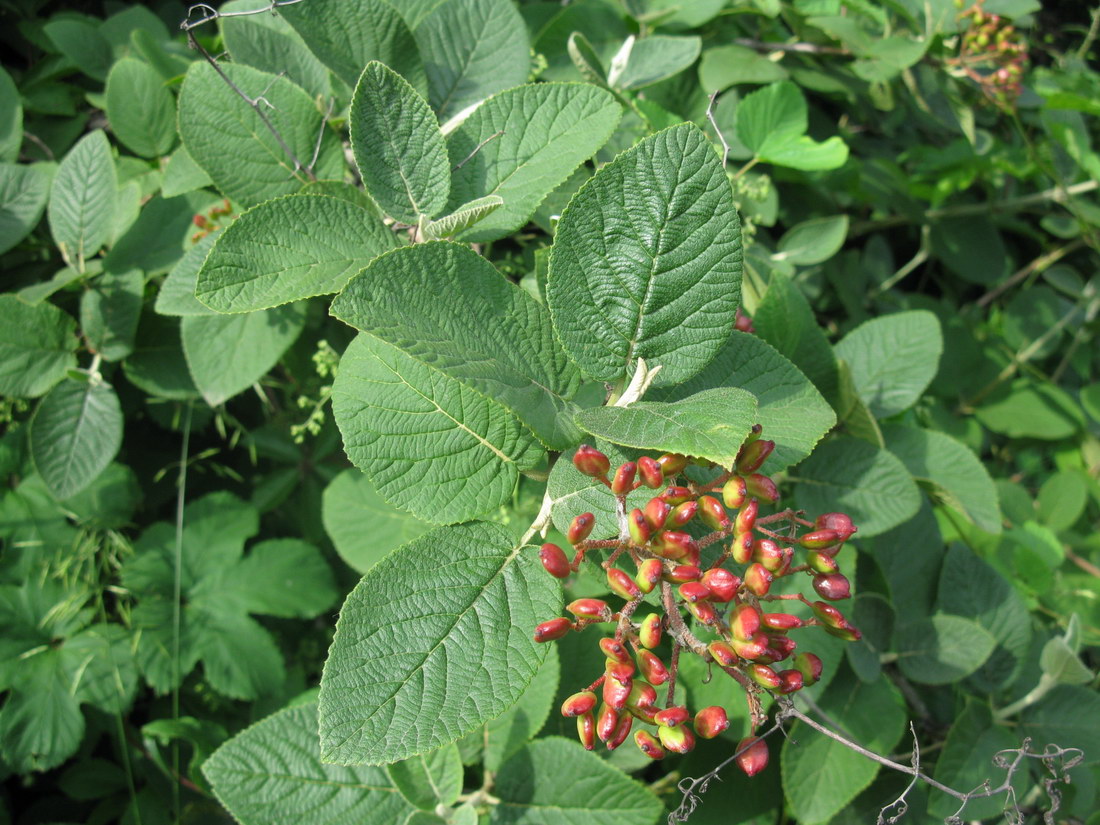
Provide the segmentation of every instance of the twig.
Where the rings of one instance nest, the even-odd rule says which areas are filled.
[[[763,52],[789,52],[807,54],[825,54],[850,56],[851,52],[845,48],[826,46],[803,42],[796,42],[792,43],[763,41],[747,38],[735,38],[732,43]]]
[[[715,90],[710,96],[708,106],[706,112],[706,117],[713,128],[723,148],[722,163],[723,170],[726,167],[730,151],[730,147],[722,132],[718,126],[714,117],[714,105],[720,90]]]
[[[452,168],[452,172],[456,171],[469,161],[486,145],[491,141],[506,134],[504,130],[499,130],[482,141],[461,161]]]
[[[876,820],[876,825],[893,825],[901,819],[908,810],[908,804],[906,798],[916,785],[920,776],[920,749],[914,725],[910,722],[910,731],[913,738],[913,744],[910,764],[913,769],[912,779],[896,800],[883,807],[880,811]],[[889,818],[884,817],[891,808],[897,808],[897,813]]]
[[[335,101],[334,98],[329,98],[325,113],[322,119],[309,165],[307,168],[310,173],[314,169],[318,160],[325,132],[329,119],[332,115]]]
[[[976,302],[978,307],[984,308],[1010,289],[1026,279],[1034,273],[1043,271],[1066,255],[1084,246],[1084,240],[1076,239],[1075,241],[1055,249],[1035,259],[1016,272],[1006,280],[986,293]]]
[[[267,6],[259,9],[234,12],[221,12],[204,3],[195,4],[188,9],[188,19],[181,23],[181,29],[186,32],[221,18],[248,16],[272,12],[279,7],[293,5],[303,0],[271,0]],[[194,10],[202,10],[206,12],[207,16],[197,20],[191,21],[190,16]]]

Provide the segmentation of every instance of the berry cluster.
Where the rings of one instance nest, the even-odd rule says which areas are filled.
[[[228,199],[223,199],[222,203],[211,208],[205,213],[198,213],[193,216],[193,225],[200,230],[192,235],[191,242],[195,243],[220,228],[221,224],[221,219],[232,215],[233,209]]]
[[[978,0],[964,9],[966,0],[956,0],[956,6],[960,9],[959,18],[968,25],[962,36],[959,56],[948,61],[977,83],[986,95],[995,103],[1003,108],[1011,107],[1022,91],[1021,81],[1027,61],[1027,51],[1022,35],[1007,21],[995,14],[989,14],[982,9],[984,0]]]
[[[610,590],[626,602],[616,610],[603,599],[579,598],[566,607],[571,617],[555,617],[536,626],[534,640],[545,643],[594,625],[615,623],[614,633],[597,642],[606,659],[605,671],[587,688],[567,698],[561,713],[577,719],[579,739],[590,750],[598,737],[611,750],[624,743],[636,720],[657,730],[637,729],[633,739],[641,751],[653,759],[692,750],[697,737],[714,738],[729,727],[726,708],[711,705],[692,714],[674,698],[680,652],[688,650],[729,674],[745,689],[753,733],[765,719],[759,697],[764,690],[784,696],[818,681],[823,666],[819,657],[810,652],[795,653],[798,644],[787,634],[800,627],[815,626],[850,641],[861,635],[830,602],[849,598],[850,586],[834,558],[856,528],[845,513],[828,513],[809,523],[792,510],[761,516],[761,502],[772,505],[780,498],[774,481],[757,471],[776,445],[761,438],[758,424],[739,452],[733,468],[702,485],[682,475],[689,464],[715,467],[708,461],[671,454],[628,461],[611,473],[610,459],[592,446],[580,446],[573,459],[577,470],[602,482],[616,499],[621,531],[616,539],[590,540],[596,517],[588,512],[574,518],[566,534],[575,551],[571,560],[559,545],[545,543],[538,552],[544,568],[558,579],[568,578],[593,551],[609,551],[603,565]],[[767,743],[751,734],[740,742],[737,763],[750,777],[764,768],[768,760]],[[812,601],[801,594],[771,592],[776,579],[801,574],[809,576],[819,600]],[[765,609],[784,600],[798,600],[811,608],[812,619]],[[626,509],[626,495],[642,486],[659,491],[643,508]],[[668,664],[655,652],[667,634],[670,645]],[[664,707],[660,707],[656,688],[667,685]],[[618,565],[622,559],[633,563],[633,575]],[[640,606],[658,608],[638,620]],[[795,564],[796,548],[806,553],[803,563]]]

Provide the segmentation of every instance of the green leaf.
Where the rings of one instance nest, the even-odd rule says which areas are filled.
[[[198,273],[194,295],[203,303],[220,312],[235,313],[266,309],[317,295],[338,291],[374,257],[399,245],[397,238],[375,215],[347,201],[327,196],[300,194],[274,199],[248,210],[222,231]]]
[[[651,391],[648,396],[654,400],[681,401],[705,389],[735,386],[755,395],[758,403],[757,420],[764,425],[763,437],[776,443],[776,447],[761,469],[764,474],[776,473],[806,458],[818,442],[836,424],[836,417],[829,405],[813,385],[794,365],[758,336],[735,331],[717,355],[703,371],[687,382],[676,387]]]
[[[81,15],[67,18],[55,18],[44,25],[42,31],[62,54],[69,59],[83,72],[94,80],[103,81],[106,77],[112,61],[111,45],[104,37],[100,30],[101,24],[99,20]]]
[[[821,444],[810,457],[791,471],[790,476],[796,482],[795,495],[799,507],[811,513],[842,511],[848,513],[859,528],[859,538],[875,536],[905,522],[918,512],[921,501],[920,493],[908,470],[894,455],[867,442],[849,437],[838,437]]]
[[[456,739],[510,707],[523,692],[546,654],[531,638],[534,625],[560,610],[560,588],[540,567],[533,549],[515,545],[512,535],[499,525],[477,522],[436,529],[387,556],[365,576],[344,602],[321,682],[320,707],[321,752],[324,760],[342,764],[379,764],[430,751]],[[425,576],[425,562],[431,558],[430,574]]]
[[[373,767],[343,767],[320,762],[317,735],[317,704],[309,703],[281,711],[253,725],[224,744],[204,763],[202,769],[219,800],[242,825],[270,825],[291,821],[322,821],[330,825],[361,825],[368,822],[402,823],[412,810],[388,778],[384,769]]]
[[[13,163],[17,160],[23,136],[23,110],[18,89],[7,71],[0,67],[0,162]]]
[[[233,17],[224,15],[228,12],[257,10],[265,7],[263,0],[233,0],[222,5],[219,10],[223,16],[218,20],[224,42],[235,63],[242,63],[267,72],[282,73],[313,96],[327,97],[332,91],[327,68],[314,56],[301,37],[287,22],[283,14],[264,13]]]
[[[836,355],[847,362],[858,393],[876,417],[887,418],[911,407],[918,399],[935,376],[943,349],[943,337],[938,319],[930,311],[919,310],[898,313],[866,321],[843,338],[835,347]]]
[[[430,811],[441,805],[450,807],[457,799],[462,790],[463,770],[462,761],[457,745],[452,743],[430,752],[388,765],[386,771],[391,781],[410,804],[419,809]]]
[[[225,196],[248,208],[268,199],[297,192],[309,179],[303,168],[312,158],[320,135],[320,147],[314,173],[319,178],[339,178],[343,175],[344,164],[340,144],[334,133],[323,127],[322,114],[308,94],[285,78],[259,71],[246,66],[227,63],[221,68],[234,84],[253,99],[261,97],[271,105],[258,104],[295,157],[289,155],[251,106],[229,87],[206,61],[195,61],[188,71],[182,86],[178,103],[180,136],[190,156]]]
[[[1055,531],[1067,530],[1073,526],[1084,512],[1087,504],[1089,489],[1088,475],[1079,470],[1063,470],[1048,477],[1039,489],[1037,500],[1040,520]]]
[[[124,57],[114,63],[107,78],[105,94],[107,116],[113,132],[126,147],[139,156],[150,158],[158,158],[168,153],[176,141],[176,110],[175,99],[158,72],[146,62],[133,57]]]
[[[698,72],[701,85],[704,91],[708,93],[719,92],[737,84],[766,84],[786,79],[789,73],[782,65],[747,47],[734,45],[723,45],[704,50]]]
[[[181,329],[183,348],[189,370],[196,386],[208,404],[215,407],[248,388],[272,368],[296,339],[303,328],[305,317],[304,307],[299,303],[271,309],[229,316],[190,316],[183,319]]]
[[[322,498],[322,517],[325,529],[343,560],[359,573],[366,573],[377,562],[395,548],[420,536],[431,527],[427,524],[385,502],[364,474],[352,467],[335,476],[325,489]],[[363,531],[364,524],[370,524],[370,531]]]
[[[432,218],[444,208],[450,193],[450,170],[444,139],[431,109],[410,84],[382,63],[373,61],[364,68],[356,86],[350,109],[351,141],[356,163],[367,191],[386,214],[400,221],[415,225],[422,215]]]
[[[345,350],[333,389],[333,412],[350,459],[367,474],[383,499],[428,522],[439,523],[462,521],[487,512],[509,501],[520,472],[534,466],[543,454],[533,435],[500,403],[372,336],[361,333]]]
[[[432,56],[426,67],[430,104],[441,122],[446,122],[471,105],[495,93],[524,83],[527,79],[530,59],[527,29],[514,4],[508,0],[445,0],[438,4],[415,26],[414,35],[421,54]]]
[[[299,34],[317,58],[334,72],[350,88],[354,87],[364,67],[374,59],[390,67],[420,90],[427,88],[420,52],[410,30],[411,24],[407,25],[393,5],[383,0],[361,0],[353,4],[338,0],[311,0],[308,8],[295,5],[281,7],[279,12]]]
[[[142,498],[141,486],[132,468],[114,461],[86,488],[74,496],[64,500],[63,505],[67,516],[82,526],[97,529],[121,529],[129,526]]]
[[[1037,704],[1026,711],[1018,729],[1021,736],[1030,736],[1039,748],[1053,743],[1062,748],[1076,747],[1084,751],[1084,765],[1100,765],[1100,753],[1096,751],[1095,743],[1100,740],[1100,695],[1094,690],[1074,685],[1059,685],[1054,688]]]
[[[109,143],[103,130],[95,130],[84,137],[71,149],[62,161],[53,180],[48,207],[48,220],[53,237],[67,263],[83,270],[84,262],[96,254],[109,237],[114,210],[117,185],[117,177]]]
[[[621,106],[610,93],[591,85],[567,83],[543,83],[526,85],[491,96],[447,137],[447,148],[452,172],[451,195],[448,209],[454,210],[464,203],[490,194],[502,197],[504,206],[461,236],[463,240],[480,242],[498,239],[523,226],[544,199],[607,141],[621,117]]]
[[[595,755],[586,751],[577,743],[560,737],[549,737],[530,744],[504,765],[496,777],[494,793],[503,803],[492,808],[489,821],[493,825],[569,825],[582,822],[586,825],[655,825],[662,812],[662,805],[652,792]]]
[[[91,626],[66,640],[60,649],[61,656],[60,663],[65,670],[70,693],[80,702],[90,704],[109,714],[124,713],[129,706],[137,687],[138,674],[132,650],[133,634],[126,628],[117,624],[100,623]]]
[[[286,618],[310,618],[324,612],[336,602],[338,593],[330,566],[313,545],[301,540],[288,538],[268,540],[255,545],[236,569],[237,580],[232,584],[232,597],[240,601],[246,612]]]
[[[608,82],[612,87],[623,90],[641,89],[669,78],[690,67],[700,55],[701,39],[695,36],[650,35],[640,39],[630,36],[612,61],[608,73]]]
[[[745,390],[733,388],[718,388],[705,390],[674,402],[638,402],[626,407],[597,407],[577,412],[575,419],[580,427],[590,433],[618,444],[647,450],[676,453],[704,458],[727,468],[732,467],[739,449],[758,417],[755,397]]]
[[[1002,528],[1002,519],[996,487],[984,466],[969,448],[943,433],[895,424],[882,427],[887,449],[900,459],[917,480],[931,487],[933,492],[949,506],[959,511],[986,533],[999,534]]]
[[[795,225],[782,236],[777,244],[778,250],[771,259],[797,265],[809,265],[821,263],[833,257],[843,246],[848,230],[849,220],[847,215],[837,215],[804,221]]]
[[[123,369],[128,380],[144,392],[156,398],[179,400],[197,399],[201,396],[191,377],[183,351],[179,323],[177,319],[146,313],[139,323],[134,352],[123,361]]]
[[[740,296],[742,255],[741,234],[729,183],[718,156],[697,126],[683,123],[645,139],[603,167],[583,185],[561,216],[550,260],[547,299],[561,343],[583,371],[602,381],[619,381],[631,373],[637,357],[663,369],[656,377],[655,386],[678,384],[696,374],[711,360],[728,337]]]
[[[485,769],[495,772],[541,730],[553,708],[560,677],[560,660],[557,646],[549,646],[546,658],[534,676],[530,684],[512,708],[486,725],[484,759]]]
[[[833,169],[842,166],[848,158],[848,148],[839,137],[832,137],[823,142],[816,142],[806,135],[808,124],[807,105],[801,92],[795,84],[789,81],[779,81],[745,96],[737,110],[736,136],[759,160],[783,166],[809,171]]]
[[[68,379],[55,386],[40,403],[30,424],[30,447],[35,466],[52,493],[58,498],[68,498],[89,485],[107,466],[118,452],[122,440],[123,418],[118,398],[110,385],[100,380],[86,378],[82,380]]]
[[[199,274],[222,230],[218,228],[199,240],[187,249],[183,256],[171,270],[161,284],[155,303],[155,311],[162,315],[176,316],[215,315],[215,311],[198,300],[195,295]]]
[[[964,790],[976,789],[988,780],[995,786],[1000,784],[1004,776],[1004,769],[995,766],[994,757],[1001,751],[1020,747],[1020,741],[1006,728],[994,723],[990,707],[972,698],[955,718],[935,767],[934,779],[949,787]],[[999,818],[1006,807],[1004,793],[992,797],[970,800],[961,812],[967,821]],[[930,792],[928,816],[939,819],[953,816],[959,809],[959,800],[941,793]],[[1027,789],[1026,771],[1016,774],[1012,784],[1017,795],[1023,795]]]
[[[332,315],[400,349],[404,355],[484,394],[494,404],[506,407],[548,445],[560,449],[576,442],[579,434],[570,419],[575,407],[571,404],[581,378],[556,341],[547,311],[530,295],[501,276],[493,266],[469,248],[446,242],[431,242],[396,250],[375,260],[348,284],[331,306]]]
[[[49,197],[50,186],[57,167],[50,163],[23,165],[0,163],[0,255],[12,249],[31,232],[38,223]]]
[[[797,722],[782,747],[781,764],[783,787],[792,815],[806,825],[825,823],[839,812],[873,781],[881,767],[840,743],[821,735]],[[904,730],[906,714],[904,701],[895,687],[885,679],[869,683],[860,682],[846,669],[839,674],[819,701],[822,708],[833,719],[843,720],[844,731],[861,746],[880,753],[889,753],[900,739]]]
[[[12,294],[0,294],[0,394],[18,398],[33,398],[44,394],[65,376],[68,369],[76,366],[75,352],[79,344],[76,335],[76,325],[71,317],[50,303],[28,304]]]
[[[90,281],[89,287],[81,297],[80,307],[82,331],[90,351],[99,354],[107,361],[118,361],[131,354],[143,304],[145,280],[142,272],[137,269],[123,274],[105,273]]]
[[[194,192],[172,198],[164,198],[156,194],[142,205],[137,219],[114,244],[104,259],[104,268],[119,275],[134,269],[140,269],[148,276],[169,270],[180,260],[189,244],[188,240],[194,232],[193,219],[195,213],[209,205],[211,196],[205,192]]]
[[[1040,664],[1043,674],[1060,683],[1081,685],[1091,682],[1094,674],[1081,660],[1078,656],[1062,637],[1055,637],[1048,640],[1041,651]]]
[[[996,641],[992,634],[975,621],[943,613],[936,613],[932,617],[900,625],[896,630],[895,641],[899,669],[908,678],[921,684],[942,685],[958,682],[982,666],[996,647]]]
[[[48,649],[24,660],[21,666],[20,689],[10,693],[0,713],[0,754],[7,766],[20,773],[49,770],[59,765],[75,753],[83,737],[85,725],[78,701],[70,692],[70,682],[60,660],[61,651]]]
[[[1053,441],[1071,437],[1085,425],[1085,417],[1079,406],[1070,395],[1057,386],[1050,383],[1037,383],[1022,377],[1013,383],[1008,391],[977,408],[974,414],[983,425],[994,432],[1013,438],[1032,438]]]
[[[424,240],[435,240],[449,238],[464,232],[481,221],[504,205],[503,199],[497,195],[488,195],[469,202],[457,208],[454,212],[437,220],[425,221],[421,219],[422,233]]]
[[[164,170],[164,176],[162,184],[162,197],[170,198],[212,185],[214,183],[204,170],[196,164],[184,146],[180,145],[172,153]]]

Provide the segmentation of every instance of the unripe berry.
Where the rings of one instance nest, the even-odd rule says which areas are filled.
[[[620,710],[626,705],[626,701],[630,694],[633,680],[628,677],[624,679],[618,677],[609,669],[605,674],[602,692],[602,696],[605,703],[616,711]]]
[[[776,613],[770,614],[763,614],[761,618],[763,626],[766,631],[786,632],[790,630],[802,627],[804,623],[802,619],[796,616],[790,614]]]
[[[749,591],[758,597],[762,597],[768,593],[773,580],[773,574],[762,565],[758,563],[753,563],[747,568],[744,578],[744,584]]]
[[[691,717],[686,707],[682,706],[674,706],[665,709],[656,714],[655,718],[658,724],[670,727],[674,727],[685,723]]]
[[[755,473],[746,477],[746,487],[749,495],[773,503],[779,500],[779,493],[777,487],[771,478],[763,474]]]
[[[618,496],[625,495],[633,489],[637,467],[636,463],[632,461],[628,461],[619,467],[616,472],[611,484],[611,492]]]
[[[736,462],[736,469],[739,474],[746,475],[755,473],[761,466],[774,449],[775,445],[774,441],[759,439],[742,447],[738,454]]]
[[[685,754],[691,751],[695,745],[694,735],[687,726],[680,725],[675,727],[658,726],[658,737],[665,749],[674,753]]]
[[[760,658],[766,654],[770,640],[765,633],[758,633],[750,640],[746,641],[734,638],[731,643],[733,650],[742,658],[748,660],[755,660]]]
[[[737,765],[747,776],[752,777],[764,770],[768,764],[769,754],[765,740],[751,736],[743,739],[739,742],[737,748],[738,754],[735,759]]]
[[[802,674],[804,686],[809,686],[814,684],[820,679],[823,668],[822,660],[815,654],[808,652],[804,652],[799,654],[794,658],[793,663],[794,667]]]
[[[836,608],[824,602],[818,601],[812,603],[811,607],[816,617],[827,627],[841,628],[847,625],[847,621],[841,612]]]
[[[662,634],[662,619],[660,614],[656,613],[650,613],[642,622],[639,631],[639,639],[642,645],[648,649],[652,649],[660,645]]]
[[[627,516],[629,534],[632,542],[638,546],[643,546],[648,542],[652,534],[652,529],[649,525],[642,510],[634,508]]]
[[[660,745],[657,739],[647,731],[640,730],[635,733],[634,738],[636,746],[640,749],[643,754],[654,760],[658,760],[662,759],[666,756],[666,752]]]
[[[621,569],[612,567],[607,570],[607,579],[609,587],[615,594],[629,601],[641,595],[641,591],[639,587],[627,573]]]
[[[722,489],[722,496],[724,505],[731,509],[738,509],[743,505],[748,495],[746,481],[742,476],[735,474],[728,479]]]
[[[665,454],[656,459],[662,470],[664,478],[669,479],[683,471],[689,461],[687,457],[679,454]]]
[[[679,486],[670,486],[659,496],[671,505],[676,506],[690,500],[694,500],[691,492],[688,488]]]
[[[789,657],[797,647],[797,642],[789,637],[782,635],[772,635],[768,637],[768,656],[774,662],[779,662]]]
[[[811,551],[807,553],[807,563],[810,569],[818,573],[827,574],[836,573],[839,568],[837,563],[833,557],[820,551]]]
[[[858,641],[861,637],[861,632],[850,624],[844,627],[836,628],[828,626],[824,628],[829,634],[847,641]]]
[[[741,584],[741,579],[723,568],[712,568],[703,573],[702,582],[712,594],[712,599],[726,604],[732,600]]]
[[[782,683],[780,676],[771,668],[762,664],[754,664],[749,667],[748,672],[749,675],[755,683],[764,688],[771,690],[778,689]]]
[[[718,622],[718,614],[711,602],[707,601],[698,601],[696,602],[687,602],[686,605],[690,613],[700,622],[706,625],[712,625]]]
[[[708,706],[697,713],[694,720],[693,725],[696,734],[705,739],[712,739],[716,737],[729,727],[729,721],[725,709],[720,706]]]
[[[650,499],[645,508],[644,513],[647,522],[653,531],[659,530],[664,527],[669,515],[672,511],[672,506],[665,501],[658,497]]]
[[[746,504],[741,507],[736,518],[734,529],[736,534],[749,533],[753,530],[759,509],[759,505],[757,500],[753,498]]]
[[[743,314],[741,308],[738,306],[735,316],[734,328],[741,332],[750,333],[754,333],[755,331],[752,320],[749,316]]]
[[[698,511],[700,519],[709,527],[714,530],[724,530],[729,528],[731,523],[725,509],[719,501],[711,496],[703,495],[698,500]]]
[[[760,611],[754,606],[747,604],[739,604],[730,615],[730,632],[736,638],[743,641],[749,641],[760,631],[761,619]]]
[[[789,694],[802,689],[804,682],[802,673],[797,668],[780,671],[779,676],[782,681],[778,691],[782,694]]]
[[[753,557],[754,544],[753,535],[750,531],[735,533],[734,539],[730,548],[731,556],[736,563],[743,564],[748,563]]]
[[[681,583],[698,581],[702,577],[702,572],[696,565],[675,565],[670,571],[665,573],[664,578],[673,583]]]
[[[663,572],[663,565],[659,559],[646,559],[639,567],[635,580],[638,586],[643,593],[650,593],[661,579]]]
[[[667,682],[670,677],[669,672],[659,657],[648,650],[641,650],[637,655],[638,670],[642,677],[652,685],[659,686]]]
[[[560,579],[568,577],[571,571],[569,561],[561,547],[552,543],[545,543],[540,547],[539,557],[544,569],[553,576]]]
[[[590,751],[594,749],[595,743],[595,720],[593,714],[590,712],[577,717],[577,725],[578,737],[582,745],[585,749]]]
[[[542,623],[536,626],[534,633],[534,641],[541,643],[551,641],[561,638],[569,632],[573,626],[568,618],[560,617]]]
[[[632,659],[626,646],[613,638],[608,637],[600,639],[599,646],[608,660],[623,664],[632,664]]]
[[[709,589],[703,583],[696,581],[690,581],[682,584],[678,587],[678,593],[684,600],[690,603],[694,603],[708,600],[712,595]]]
[[[591,513],[584,513],[577,516],[573,519],[567,532],[567,538],[570,543],[574,545],[585,539],[591,534],[595,524],[595,516]]]
[[[631,693],[627,701],[628,708],[643,709],[653,709],[653,713],[649,715],[654,717],[657,711],[655,707],[657,700],[657,693],[654,687],[642,681],[635,680],[633,685]]]
[[[858,528],[852,523],[851,519],[847,514],[837,512],[823,514],[818,516],[815,521],[815,526],[819,529],[830,529],[836,532],[841,541],[846,541],[850,536],[856,532]]]
[[[676,528],[681,527],[688,523],[695,515],[698,509],[698,503],[692,499],[675,506],[665,523],[671,528]]]
[[[664,475],[660,464],[655,460],[648,456],[641,456],[637,462],[638,472],[643,484],[650,489],[659,489],[664,483]]]
[[[803,535],[798,540],[799,544],[804,548],[810,550],[820,550],[840,543],[840,537],[836,530],[829,529],[821,529]]]
[[[753,544],[752,553],[752,559],[770,572],[776,572],[784,566],[784,551],[773,539],[757,539]]]
[[[821,597],[830,601],[842,600],[850,597],[850,582],[843,574],[835,573],[826,575],[822,574],[813,578],[813,588]]]
[[[605,477],[610,469],[610,462],[606,455],[590,445],[581,445],[574,454],[573,462],[578,471],[585,475],[597,478]]]
[[[700,551],[698,544],[690,535],[684,532],[669,530],[665,530],[657,536],[653,549],[660,556],[672,560],[688,559],[694,564],[698,559]]]
[[[618,724],[612,734],[605,743],[608,750],[615,750],[625,741],[629,734],[633,723],[633,716],[628,713],[620,714],[620,716]]]
[[[597,701],[596,693],[589,691],[584,691],[573,694],[563,702],[561,709],[562,715],[566,717],[572,717],[590,714],[595,709]]]
[[[596,734],[600,741],[605,742],[612,736],[619,721],[619,712],[605,703],[601,707],[596,720]]]
[[[708,644],[708,652],[711,656],[719,665],[727,667],[737,665],[739,660],[737,653],[729,644],[723,641],[718,641]]]
[[[567,611],[579,617],[600,619],[602,621],[611,621],[612,612],[609,606],[605,601],[593,598],[582,598],[572,601],[566,608]]]

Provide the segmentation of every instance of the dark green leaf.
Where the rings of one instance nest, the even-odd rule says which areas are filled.
[[[75,351],[78,345],[75,321],[50,303],[28,304],[11,294],[2,294],[0,298],[0,394],[18,398],[36,397],[45,393],[65,375],[66,371],[76,365]]]
[[[143,273],[137,270],[118,275],[106,273],[92,280],[81,298],[81,328],[89,349],[109,361],[118,361],[132,353],[143,302],[145,281]]]
[[[48,207],[49,224],[54,239],[67,262],[81,270],[85,262],[96,254],[108,238],[114,213],[117,184],[117,177],[109,143],[103,131],[97,130],[83,137],[69,152],[62,161],[53,180]]]
[[[134,153],[143,157],[157,158],[168,153],[176,141],[176,110],[175,99],[157,71],[147,63],[132,57],[124,57],[112,66],[106,85],[106,111],[112,130],[121,142]]]
[[[25,238],[38,223],[49,197],[50,186],[57,167],[53,164],[43,163],[28,165],[0,163],[0,255],[8,251]]]
[[[983,665],[996,646],[996,639],[976,621],[938,612],[930,618],[904,624],[898,627],[895,640],[899,668],[906,677],[922,684],[941,685],[954,683],[971,674]]]

